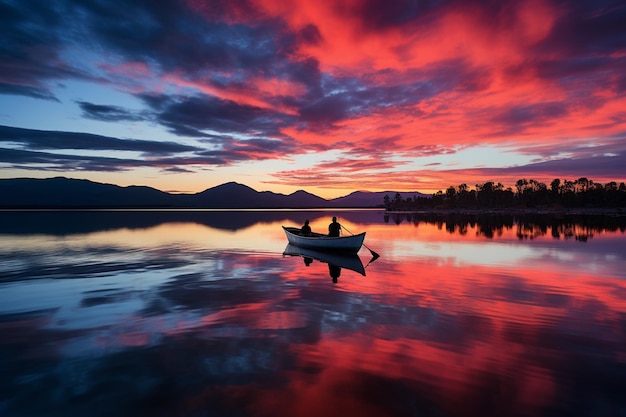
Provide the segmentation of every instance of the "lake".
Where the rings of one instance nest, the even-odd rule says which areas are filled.
[[[411,215],[386,216],[380,210],[330,211],[197,211],[169,211],[0,212],[0,415],[5,416],[622,416],[626,414],[626,227],[625,217],[527,218],[500,215],[449,218]],[[299,226],[308,218],[314,231],[325,232],[333,214],[350,233],[368,232],[357,257],[328,258],[283,254],[288,244],[280,225]]]

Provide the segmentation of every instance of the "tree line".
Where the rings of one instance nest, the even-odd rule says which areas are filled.
[[[490,213],[475,212],[471,213],[457,212],[453,213],[439,212],[399,212],[386,214],[384,218],[385,223],[391,222],[398,224],[405,222],[412,223],[416,226],[423,224],[432,224],[441,230],[445,230],[452,234],[467,235],[471,230],[478,236],[489,238],[494,238],[502,235],[505,230],[514,230],[519,239],[532,239],[550,234],[554,238],[574,239],[578,241],[585,242],[596,234],[607,232],[619,232],[624,233],[626,229],[626,218],[622,216],[599,216],[580,214],[565,214],[557,216],[552,216],[536,213],[526,213],[522,215],[516,215],[508,212]]]
[[[607,208],[626,207],[626,185],[623,181],[619,185],[614,181],[602,184],[587,178],[582,177],[574,181],[555,179],[548,185],[533,179],[520,179],[515,182],[515,190],[511,187],[506,188],[500,183],[489,181],[482,184],[477,184],[473,190],[466,184],[448,187],[445,191],[440,190],[431,196],[425,197],[411,197],[404,199],[399,192],[393,198],[388,195],[384,197],[384,208],[390,211],[406,211],[430,209],[523,208]]]

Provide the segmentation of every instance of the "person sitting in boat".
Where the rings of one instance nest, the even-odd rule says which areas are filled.
[[[310,236],[312,232],[311,229],[311,227],[309,225],[309,219],[305,220],[304,224],[301,228],[301,230],[300,234],[304,236]]]
[[[340,223],[337,222],[337,218],[333,216],[332,221],[328,228],[329,231],[328,236],[333,237],[339,237],[341,233],[341,227]]]

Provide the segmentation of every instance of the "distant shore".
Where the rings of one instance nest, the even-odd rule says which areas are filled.
[[[428,215],[514,215],[518,216],[527,215],[544,215],[557,216],[580,215],[626,216],[626,208],[477,208],[457,208],[445,209],[402,210],[386,210],[384,214],[389,215],[419,214]]]
[[[437,208],[414,210],[387,210],[382,207],[231,207],[183,207],[161,206],[115,206],[0,206],[0,211],[123,211],[127,210],[132,211],[240,211],[294,211],[373,210],[383,211],[385,215],[513,215],[517,216],[528,215],[546,215],[553,216],[586,215],[626,216],[626,208]]]

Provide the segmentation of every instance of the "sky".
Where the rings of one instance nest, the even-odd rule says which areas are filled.
[[[145,185],[171,192],[194,193],[230,181],[285,194],[303,189],[328,199],[359,190],[434,192],[462,184],[473,186],[491,181],[513,188],[519,178],[533,179],[549,184],[552,179],[573,180],[584,177],[600,183],[626,181],[626,1],[521,0],[116,0],[0,0],[0,178],[65,176],[121,185]]]

